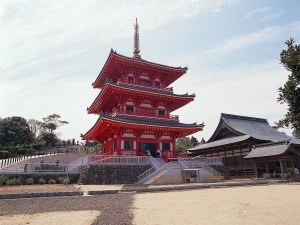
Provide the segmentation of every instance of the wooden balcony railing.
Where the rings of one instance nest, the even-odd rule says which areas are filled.
[[[159,114],[155,111],[157,110],[147,110],[141,109],[131,110],[127,110],[123,109],[125,110],[117,110],[113,111],[112,115],[121,114],[132,115],[144,117],[149,117],[164,118],[170,120],[179,121],[179,116],[177,115],[169,115],[169,116],[166,114]]]
[[[132,85],[136,86],[140,86],[147,87],[151,89],[159,89],[169,93],[173,93],[173,87],[163,87],[162,85],[158,85],[155,83],[153,83],[145,81],[129,81],[125,82],[121,82],[124,84]]]

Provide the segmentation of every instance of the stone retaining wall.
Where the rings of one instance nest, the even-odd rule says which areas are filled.
[[[135,184],[138,180],[138,175],[142,174],[142,173],[151,167],[148,165],[86,165],[81,168],[80,172],[80,176],[77,184]]]

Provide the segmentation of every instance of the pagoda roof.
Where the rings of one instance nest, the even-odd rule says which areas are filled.
[[[114,127],[114,126],[119,128],[122,127],[130,129],[141,129],[161,131],[180,132],[182,136],[186,136],[195,133],[195,132],[203,130],[204,124],[196,124],[198,123],[187,124],[176,122],[166,121],[151,119],[143,119],[112,116],[104,113],[100,113],[100,115],[98,119],[94,125],[82,138],[84,140],[88,140],[101,134],[105,132],[105,129],[110,126]]]
[[[281,132],[269,125],[267,120],[262,118],[251,117],[229,114],[222,113],[219,123],[215,131],[207,143],[201,144],[189,150],[190,151],[194,151],[232,144],[239,142],[244,142],[250,140],[250,138],[260,141],[271,142],[285,141],[289,140],[290,143],[295,144],[300,144],[300,140],[289,136]]]
[[[171,112],[185,105],[194,100],[195,94],[175,94],[167,90],[160,89],[156,89],[143,86],[136,86],[128,84],[117,84],[107,78],[104,86],[94,101],[88,109],[88,113],[92,113],[99,114],[102,108],[105,103],[105,101],[109,101],[109,98],[112,97],[111,92],[117,89],[121,93],[123,92],[128,94],[133,93],[137,96],[143,97],[148,96],[152,98],[160,99],[162,98],[175,101],[172,107],[170,110]],[[106,100],[100,100],[104,98]]]
[[[122,70],[125,66],[129,66],[137,68],[141,68],[145,70],[159,71],[171,75],[166,78],[165,85],[168,86],[184,74],[185,74],[188,69],[187,67],[174,67],[156,63],[144,60],[144,59],[129,57],[119,54],[115,51],[112,48],[104,66],[96,79],[93,83],[93,88],[102,88],[105,82],[106,77],[112,79],[113,74],[118,69]]]

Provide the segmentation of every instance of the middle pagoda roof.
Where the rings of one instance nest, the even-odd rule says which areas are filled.
[[[161,89],[151,88],[143,86],[138,86],[122,83],[117,84],[107,78],[103,87],[98,95],[94,101],[91,105],[87,110],[89,114],[100,114],[101,111],[105,112],[110,110],[109,109],[114,103],[119,97],[119,99],[125,96],[134,98],[153,99],[153,101],[165,103],[170,107],[170,112],[171,112],[185,105],[194,100],[195,94],[174,94],[172,90],[166,89]]]
[[[174,67],[160,64],[147,61],[143,59],[139,58],[135,58],[129,57],[119,54],[115,51],[112,48],[105,64],[96,79],[93,83],[93,88],[101,88],[104,86],[106,78],[116,81],[125,71],[136,70],[143,69],[141,70],[146,70],[155,74],[160,74],[165,80],[165,86],[168,86],[179,78],[184,74],[185,74],[188,69],[187,67]]]

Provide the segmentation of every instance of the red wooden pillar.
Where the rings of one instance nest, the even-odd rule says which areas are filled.
[[[116,143],[117,141],[116,151],[117,149],[117,155],[123,155],[121,148],[121,141],[120,134],[117,134]]]

